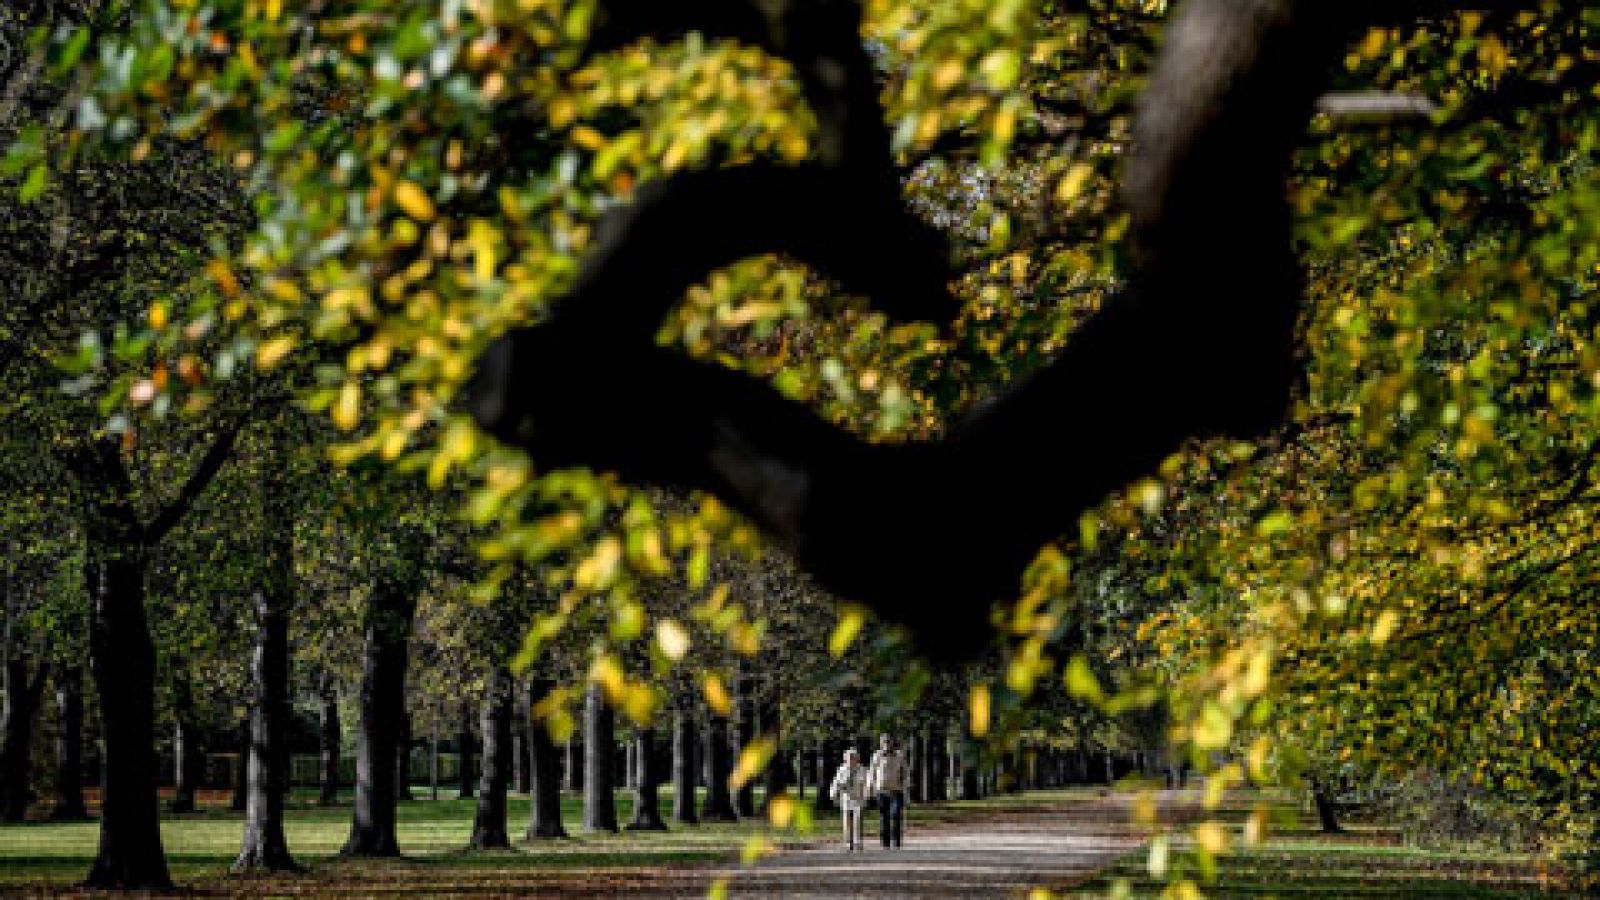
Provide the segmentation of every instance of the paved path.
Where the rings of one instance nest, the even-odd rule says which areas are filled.
[[[766,859],[753,868],[714,870],[713,877],[727,877],[729,897],[851,898],[994,897],[1025,894],[1032,887],[1060,888],[1080,882],[1137,848],[1144,842],[1131,824],[1126,798],[1111,796],[1058,805],[999,810],[982,820],[918,828],[914,814],[902,849],[883,850],[871,834],[865,853],[848,854],[839,843],[795,849]],[[1163,805],[1171,805],[1179,798],[1167,796]]]

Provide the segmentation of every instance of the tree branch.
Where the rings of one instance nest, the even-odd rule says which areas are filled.
[[[187,514],[195,501],[205,490],[232,454],[238,436],[249,419],[241,412],[235,419],[224,426],[177,494],[141,531],[142,542],[149,547],[160,542]]]
[[[1363,26],[1371,4],[1258,0],[1190,0],[1170,22],[1161,58],[1139,110],[1125,188],[1138,267],[1127,289],[1081,327],[1051,365],[977,412],[939,443],[887,445],[863,443],[745,376],[640,341],[709,258],[779,240],[802,258],[876,250],[895,233],[855,224],[893,221],[871,191],[815,196],[828,176],[767,170],[717,172],[641,195],[616,234],[600,241],[575,292],[581,314],[566,303],[547,326],[510,332],[490,349],[467,396],[481,423],[547,465],[584,465],[617,471],[624,479],[711,490],[783,540],[825,586],[911,628],[923,649],[937,656],[969,656],[986,630],[989,602],[1016,595],[1020,574],[1038,549],[1095,504],[1198,434],[1253,436],[1279,421],[1299,370],[1292,336],[1302,292],[1284,196],[1288,167],[1327,74]],[[892,180],[893,166],[863,138],[842,156],[834,171],[883,170],[857,177],[862,185]],[[889,266],[870,292],[875,302],[895,302],[895,279],[916,273]],[[687,197],[717,196],[716,214],[695,218]],[[621,302],[627,302],[621,355],[603,355],[598,348],[616,346]],[[836,93],[868,93],[869,82]]]

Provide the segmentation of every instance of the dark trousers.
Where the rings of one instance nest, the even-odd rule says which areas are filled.
[[[900,846],[902,838],[905,795],[905,791],[880,791],[877,796],[880,819],[880,840],[883,847]]]

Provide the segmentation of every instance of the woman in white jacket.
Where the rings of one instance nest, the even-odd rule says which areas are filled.
[[[863,851],[862,836],[862,813],[865,803],[867,787],[867,770],[860,762],[856,749],[846,749],[842,763],[837,770],[828,793],[838,805],[841,811],[847,851]]]

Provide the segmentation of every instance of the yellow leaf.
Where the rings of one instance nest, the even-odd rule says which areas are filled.
[[[401,181],[395,185],[394,198],[397,205],[412,218],[422,222],[432,221],[436,213],[433,203],[425,191],[416,183],[409,181]]]
[[[729,786],[736,791],[765,769],[776,750],[776,742],[769,736],[763,736],[742,747],[738,761],[728,779]]]
[[[265,341],[257,347],[256,362],[258,367],[264,370],[270,370],[280,363],[292,350],[296,344],[295,337],[288,335],[281,335]]]
[[[1229,837],[1226,830],[1220,823],[1208,821],[1195,826],[1193,831],[1196,842],[1209,853],[1216,855],[1226,854],[1229,844]]]
[[[1375,645],[1382,645],[1389,640],[1398,624],[1399,617],[1395,610],[1386,610],[1380,612],[1373,626],[1370,640]]]
[[[865,621],[865,612],[860,606],[846,605],[841,611],[839,620],[829,639],[829,652],[835,658],[840,658],[859,634]]]
[[[670,618],[657,622],[656,634],[657,644],[668,658],[676,661],[682,659],[689,649],[691,642],[689,634],[682,625]]]
[[[792,823],[795,814],[796,804],[793,797],[786,792],[772,799],[768,806],[768,815],[770,823],[777,828],[787,828]]]
[[[715,673],[706,673],[703,682],[703,690],[708,706],[720,716],[727,716],[731,711],[731,700],[720,678]]]
[[[335,425],[341,430],[348,431],[355,428],[360,418],[361,389],[358,383],[347,381],[342,385],[331,411],[331,417]]]
[[[977,685],[972,688],[969,698],[970,732],[975,737],[982,737],[987,734],[990,726],[991,710],[991,697],[989,689],[986,685]]]
[[[1071,167],[1058,183],[1055,195],[1055,199],[1058,205],[1067,206],[1079,197],[1087,186],[1094,172],[1093,166],[1086,163],[1077,163]]]

